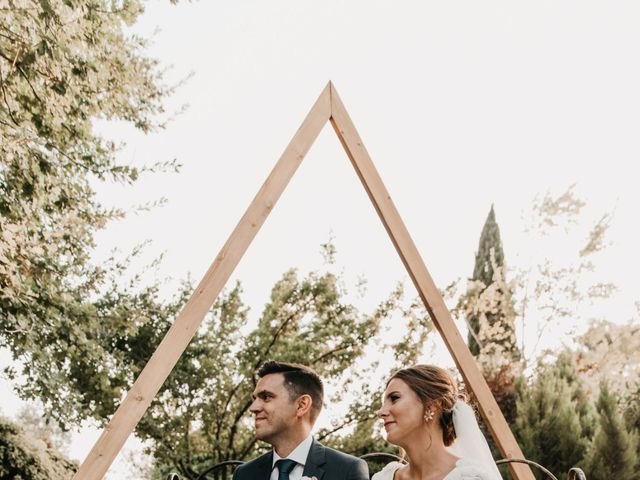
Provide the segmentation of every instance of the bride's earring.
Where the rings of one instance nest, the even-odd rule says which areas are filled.
[[[424,419],[426,423],[430,423],[433,420],[434,416],[434,412],[431,410],[427,410],[424,415]]]

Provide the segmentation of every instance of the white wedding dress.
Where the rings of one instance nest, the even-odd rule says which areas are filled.
[[[454,469],[445,476],[442,480],[503,480],[493,458],[487,442],[478,425],[473,409],[465,401],[457,400],[453,406],[452,419],[457,438],[454,444],[446,448],[449,452],[458,458]],[[386,465],[382,470],[374,475],[372,480],[394,480],[395,472],[402,467],[402,463],[396,461]]]
[[[481,466],[470,460],[460,458],[456,463],[456,465],[453,470],[446,475],[442,480],[494,480],[495,477],[484,470]],[[373,475],[372,480],[394,480],[394,476],[396,471],[405,465],[399,462],[391,462],[384,467],[381,471]]]

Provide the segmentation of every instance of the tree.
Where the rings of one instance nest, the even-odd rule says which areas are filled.
[[[587,464],[589,478],[596,480],[602,480],[614,478],[627,479],[638,478],[637,474],[639,461],[636,450],[638,441],[638,436],[636,432],[627,430],[623,417],[619,411],[617,398],[609,390],[607,384],[602,383],[598,400],[598,410],[600,414],[600,419],[598,429],[589,450]]]
[[[18,413],[16,420],[23,430],[27,434],[32,438],[43,442],[48,449],[53,449],[66,454],[71,438],[70,432],[62,431],[56,423],[51,421],[43,414],[41,410],[32,405],[24,405]]]
[[[640,327],[636,321],[623,324],[617,324],[604,320],[591,322],[589,329],[577,338],[577,344],[573,354],[575,363],[582,376],[594,391],[598,391],[598,385],[606,379],[609,390],[619,395],[623,395],[635,387],[635,383],[640,376]],[[619,373],[614,376],[610,374],[614,371]]]
[[[623,414],[627,430],[640,439],[640,387],[640,383],[636,383],[636,385],[628,390],[623,400],[623,405],[624,407]],[[636,444],[636,457],[640,460],[640,440]],[[636,478],[640,478],[640,461],[638,461],[636,467]]]
[[[265,447],[256,441],[248,409],[252,401],[250,395],[256,384],[255,369],[269,357],[311,365],[335,391],[328,401],[330,405],[346,405],[347,413],[333,420],[330,426],[317,432],[317,438],[330,445],[339,446],[357,454],[385,447],[381,436],[373,437],[375,413],[382,385],[372,382],[377,364],[368,366],[363,361],[366,348],[377,339],[382,320],[389,319],[395,313],[405,319],[417,353],[425,340],[429,325],[426,312],[415,304],[404,310],[399,307],[403,290],[397,290],[370,315],[363,315],[352,305],[344,301],[339,278],[330,272],[320,273],[313,272],[300,280],[294,270],[290,270],[273,287],[270,300],[263,310],[254,329],[243,340],[239,332],[247,321],[248,309],[242,302],[238,285],[215,304],[211,316],[187,350],[138,428],[138,435],[155,441],[154,456],[160,464],[176,466],[186,478],[194,478],[207,466],[226,460],[252,458]],[[346,429],[353,430],[346,438],[342,434]],[[359,393],[353,398],[349,395],[355,390]]]
[[[589,223],[584,218],[590,213],[584,211],[586,204],[575,192],[575,185],[570,186],[558,196],[547,192],[535,199],[526,231],[532,243],[529,253],[530,265],[516,272],[515,281],[518,302],[516,308],[518,319],[527,338],[537,338],[528,348],[528,355],[524,356],[525,349],[522,345],[524,368],[529,360],[540,354],[538,348],[547,334],[558,337],[558,332],[573,334],[577,325],[586,325],[594,313],[584,307],[589,304],[596,305],[600,301],[609,297],[616,289],[614,284],[602,280],[602,275],[597,272],[599,254],[609,245],[606,236],[614,216],[610,212],[600,213]],[[560,253],[553,257],[553,249]]]
[[[475,260],[474,270],[463,302],[469,328],[468,337],[468,345],[473,355],[481,358],[481,363],[489,363],[493,369],[520,359],[520,353],[516,343],[515,326],[515,314],[511,290],[505,279],[506,270],[504,254],[494,210],[492,206],[483,227]]]
[[[515,418],[516,404],[516,379],[519,374],[520,351],[517,346],[515,331],[515,314],[510,285],[506,281],[506,266],[499,228],[495,218],[495,212],[492,206],[483,227],[476,255],[473,274],[468,284],[466,293],[459,299],[455,314],[464,316],[468,327],[468,345],[472,353],[476,357],[491,390],[508,422],[512,422]],[[487,427],[483,424],[482,428],[488,433]]]
[[[623,406],[624,404],[624,417],[628,429],[638,431],[640,434],[640,381],[634,387],[629,389],[624,399]]]
[[[344,299],[346,292],[339,277],[330,272],[313,272],[302,278],[291,269],[273,287],[269,301],[256,321],[242,300],[239,284],[219,297],[208,316],[138,425],[135,435],[150,442],[149,452],[155,459],[156,475],[176,470],[187,478],[193,478],[215,463],[229,459],[247,459],[264,449],[255,439],[248,409],[256,380],[254,371],[266,359],[273,358],[310,364],[322,375],[333,393],[327,402],[335,408],[344,408],[346,413],[333,419],[330,426],[316,433],[327,445],[340,446],[355,454],[390,449],[382,439],[375,419],[384,379],[391,370],[415,361],[422,350],[432,325],[419,300],[404,306],[402,288],[398,288],[370,314],[363,314]],[[160,302],[158,290],[149,288],[136,295],[122,294],[115,288],[109,290],[113,296],[104,299],[113,329],[102,327],[91,336],[92,354],[74,358],[69,380],[62,385],[68,400],[73,399],[73,408],[53,408],[54,418],[68,422],[77,419],[93,418],[104,424],[113,413],[124,392],[129,389],[172,323],[193,287],[186,283],[181,292],[169,302]],[[404,335],[394,343],[387,343],[380,329],[382,324],[392,319],[396,330],[402,329]],[[382,367],[376,362],[366,365],[365,354],[375,348],[377,352],[387,351],[393,358]]]
[[[493,207],[490,211],[482,231],[472,277],[467,283],[466,291],[459,296],[460,281],[456,280],[447,289],[452,299],[458,294],[456,305],[452,312],[458,319],[466,321],[468,328],[468,345],[481,364],[488,364],[491,370],[499,371],[502,365],[510,363],[509,353],[513,353],[513,362],[522,362],[522,368],[526,368],[528,360],[540,355],[538,348],[549,326],[562,327],[564,322],[587,323],[591,312],[584,308],[587,303],[595,304],[600,300],[608,298],[615,290],[615,284],[603,281],[597,271],[598,254],[608,246],[606,235],[613,219],[612,213],[601,214],[586,228],[583,209],[587,203],[577,196],[573,185],[557,196],[548,192],[536,198],[524,230],[532,242],[528,251],[524,252],[527,263],[511,270],[512,281],[506,282],[506,269],[503,249]],[[531,344],[522,344],[518,350],[511,342],[515,321],[522,325],[523,338],[538,338]],[[506,327],[494,332],[489,327],[492,316],[507,318]],[[553,249],[563,251],[559,257],[551,258]],[[487,348],[486,354],[482,356],[481,348]],[[484,342],[479,335],[487,336]]]
[[[98,398],[80,397],[75,393],[80,383],[111,383],[113,360],[107,352],[109,345],[95,341],[118,329],[135,329],[135,320],[152,314],[143,310],[159,306],[143,303],[153,296],[153,286],[146,292],[130,293],[119,286],[127,260],[113,259],[100,267],[90,264],[95,232],[124,213],[98,203],[92,185],[105,181],[133,184],[142,172],[174,167],[173,162],[138,168],[118,163],[116,145],[93,131],[92,122],[97,118],[129,122],[145,133],[161,126],[162,101],[173,89],[162,84],[157,62],[143,55],[145,40],[125,33],[125,28],[134,22],[143,9],[141,0],[80,2],[75,0],[28,2],[20,0],[4,3],[0,25],[0,347],[8,347],[22,366],[21,374],[26,380],[19,390],[22,397],[43,399],[46,409],[62,421],[74,418],[73,411],[81,412],[92,405],[102,408]],[[118,315],[136,310],[131,320]],[[8,369],[9,376],[18,373]],[[85,401],[84,409],[77,406]]]
[[[585,439],[591,440],[594,436],[598,421],[598,413],[595,405],[591,399],[593,391],[585,380],[583,373],[575,363],[569,350],[565,350],[556,354],[555,362],[552,368],[555,375],[564,380],[568,384],[571,395],[571,400],[574,404],[580,421],[581,429],[581,437]]]
[[[77,465],[66,458],[54,449],[47,446],[45,442],[33,438],[28,435],[19,427],[6,419],[0,417],[0,478],[34,480],[67,480],[77,469]]]
[[[589,398],[582,389],[579,379],[566,355],[559,357],[556,364],[539,366],[538,373],[532,383],[528,384],[522,379],[518,382],[517,416],[513,425],[513,431],[526,457],[543,465],[553,472],[567,472],[570,468],[582,464],[590,441],[589,433],[593,426],[593,407]]]

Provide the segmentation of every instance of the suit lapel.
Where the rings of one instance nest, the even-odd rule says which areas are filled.
[[[254,471],[256,476],[255,478],[259,478],[265,480],[269,480],[272,471],[273,457],[273,453],[274,452],[270,451],[260,457],[256,463]]]
[[[303,472],[303,476],[310,477],[316,477],[317,480],[322,480],[325,473],[325,471],[322,467],[325,463],[325,447],[314,439],[312,443]]]

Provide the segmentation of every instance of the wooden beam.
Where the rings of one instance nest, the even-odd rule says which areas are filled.
[[[362,183],[431,317],[434,322],[466,383],[476,397],[482,414],[504,457],[509,458],[524,458],[522,453],[505,419],[475,361],[453,321],[449,312],[397,210],[360,137],[333,85],[331,85],[331,122],[356,172]],[[510,468],[518,480],[535,480],[529,466],[521,464],[510,464]]]
[[[326,122],[330,120],[397,251],[433,320],[471,391],[476,395],[480,409],[503,455],[508,458],[523,456],[502,414],[464,341],[452,320],[447,308],[394,205],[334,87],[330,82],[321,94],[245,213],[187,303],[149,361],[76,474],[73,480],[92,480],[102,478],[186,348],[202,321],[294,174]],[[528,466],[519,464],[509,464],[517,480],[534,480],[533,476]]]
[[[102,478],[186,348],[212,305],[277,201],[330,116],[330,86],[328,83],[268,177],[216,258],[132,387],[75,475],[73,480],[97,480]]]

